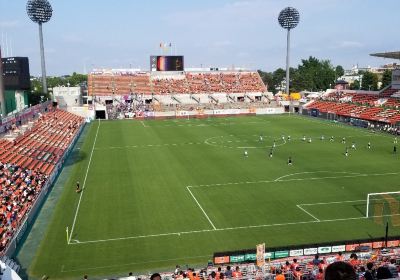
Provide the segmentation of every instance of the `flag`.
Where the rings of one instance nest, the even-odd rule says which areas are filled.
[[[260,267],[264,266],[265,262],[264,253],[265,255],[265,243],[261,243],[263,244],[258,244],[256,247],[256,254],[257,266]]]

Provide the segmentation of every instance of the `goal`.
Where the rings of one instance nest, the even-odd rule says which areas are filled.
[[[370,193],[367,195],[366,216],[367,218],[372,217],[396,216],[400,215],[400,191],[396,192],[392,192]]]

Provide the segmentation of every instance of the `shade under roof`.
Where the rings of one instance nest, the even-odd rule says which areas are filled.
[[[400,51],[396,51],[394,52],[390,52],[378,53],[370,54],[371,56],[387,58],[396,59],[400,60]]]

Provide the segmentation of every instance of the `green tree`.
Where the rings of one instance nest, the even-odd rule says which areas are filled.
[[[276,90],[274,85],[273,82],[273,77],[272,73],[266,72],[261,71],[263,70],[258,70],[258,72],[265,85],[267,86],[268,90],[274,93],[275,93]]]
[[[30,105],[34,105],[38,104],[42,101],[45,101],[50,98],[50,95],[48,94],[44,94],[43,91],[41,78],[39,78],[31,77],[31,92],[28,93],[28,101]]]
[[[302,59],[302,64],[298,66],[298,73],[294,75],[292,81],[293,89],[297,91],[306,90],[316,91],[325,90],[333,84],[335,80],[335,70],[331,64],[329,60],[319,60],[316,58],[311,56],[306,60]]]
[[[69,82],[71,87],[72,86],[78,86],[82,83],[87,82],[87,75],[81,74],[79,74],[75,72],[67,79]]]
[[[272,74],[272,82],[273,86],[275,89],[281,86],[282,81],[284,80],[286,75],[286,71],[284,69],[280,68],[277,68]]]
[[[336,66],[335,70],[336,78],[337,79],[342,76],[343,76],[345,72],[344,73],[344,69],[341,65],[337,65],[339,66]]]
[[[350,84],[350,89],[353,90],[359,90],[360,88],[360,81],[358,80],[354,80],[354,82]]]
[[[382,84],[381,88],[383,88],[391,84],[392,80],[392,70],[387,69],[383,72],[382,79]]]
[[[366,71],[363,75],[361,87],[362,90],[378,90],[378,76],[374,73]]]

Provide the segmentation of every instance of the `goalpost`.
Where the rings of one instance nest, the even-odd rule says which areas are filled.
[[[366,214],[366,218],[376,216],[380,217],[381,216],[386,216],[399,215],[400,203],[400,190],[395,192],[368,193],[367,197]],[[387,214],[384,213],[386,209]]]

